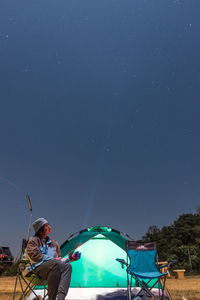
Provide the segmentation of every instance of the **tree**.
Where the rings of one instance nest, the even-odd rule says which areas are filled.
[[[158,250],[159,260],[162,261],[169,261],[175,259],[179,260],[174,267],[180,268],[184,268],[189,271],[196,270],[200,270],[200,214],[183,214],[178,217],[171,226],[164,226],[161,230],[156,226],[150,226],[146,233],[143,237],[142,240],[146,242],[156,241]]]

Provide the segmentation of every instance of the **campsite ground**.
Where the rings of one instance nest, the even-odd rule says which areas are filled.
[[[199,300],[200,298],[200,276],[195,276],[191,277],[186,277],[182,280],[174,279],[175,278],[169,279],[167,281],[167,286],[169,290],[173,300],[183,300],[182,296],[183,297],[184,297],[188,300]],[[14,287],[15,277],[0,277],[0,299],[3,300],[11,300],[12,298],[13,289]]]

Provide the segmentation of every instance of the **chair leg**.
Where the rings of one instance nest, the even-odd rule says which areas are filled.
[[[15,300],[16,291],[18,280],[18,276],[20,275],[17,274],[15,282],[14,290],[13,295],[13,300]]]
[[[46,300],[48,299],[48,294],[47,287],[48,286],[44,285],[44,294],[43,299]],[[47,297],[47,298],[46,299],[46,297]]]
[[[17,296],[16,297],[17,287],[18,281],[21,289],[21,294],[22,294],[19,299],[24,299],[26,300],[25,295],[26,297],[27,287],[25,289],[23,288],[22,279],[24,279],[20,277],[22,276],[18,273],[16,277],[14,289],[13,296],[13,300],[15,300]]]
[[[38,300],[40,300],[40,298],[36,293],[34,290],[34,288],[35,284],[33,284],[33,280],[30,281],[30,283],[22,276],[23,281],[25,282],[27,286],[25,291],[24,293],[26,297],[30,291],[31,291]],[[21,299],[22,298],[18,299],[21,300]],[[45,289],[44,290],[45,292]]]
[[[131,300],[131,281],[130,283],[128,272],[127,273],[127,300]]]
[[[165,299],[164,298],[164,294],[165,286],[166,278],[164,278],[163,282],[163,286],[160,282],[160,284],[162,288],[162,293],[161,300]]]
[[[26,291],[24,291],[22,283],[21,276],[19,276],[19,280],[21,288],[22,294],[22,295],[19,300],[23,299],[26,300],[25,296],[27,295],[25,295],[27,288],[24,290]]]
[[[15,283],[14,291],[13,296],[13,300],[15,300],[16,299],[16,295],[17,283],[19,282],[21,290],[21,296],[17,299],[19,300],[26,300],[27,295],[31,292],[33,293],[36,298],[36,299],[40,300],[39,296],[38,296],[34,290],[35,283],[34,285],[32,280],[29,282],[24,278],[22,274],[17,274],[16,280]],[[26,285],[26,286],[24,289],[23,284],[24,282]],[[45,288],[44,291],[45,293]]]

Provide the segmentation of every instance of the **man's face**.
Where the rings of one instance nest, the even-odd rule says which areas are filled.
[[[44,225],[43,236],[41,237],[46,238],[52,231],[51,226],[47,223]]]

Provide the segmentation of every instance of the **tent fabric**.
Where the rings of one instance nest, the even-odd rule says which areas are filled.
[[[85,243],[89,240],[93,238],[93,237],[97,235],[97,233],[93,232],[83,232],[78,234],[71,239],[68,240],[61,245],[61,255],[62,257],[67,255],[71,252],[73,251],[80,246]]]
[[[126,241],[131,239],[128,235],[128,234],[121,233],[118,231],[112,228],[104,226],[95,226],[97,227],[93,227],[87,228],[70,236],[61,246],[61,255],[64,256],[68,254],[98,234],[102,234],[126,251]]]
[[[70,253],[79,247],[81,247],[81,259],[72,263],[72,274],[70,286],[72,288],[127,288],[127,276],[126,267],[122,268],[120,264],[116,260],[117,257],[125,260],[128,264],[130,260],[127,254],[127,245],[130,241],[134,242],[128,235],[109,227],[103,226],[96,226],[94,227],[86,228],[71,235],[61,246],[61,256],[65,257]],[[132,286],[135,286],[135,282],[133,279]],[[154,280],[152,280],[150,285],[154,284]],[[138,270],[141,270],[140,265]],[[145,270],[145,263],[144,268]]]
[[[126,248],[126,242],[125,238],[124,238],[116,232],[114,231],[110,231],[112,232],[104,232],[103,235],[109,239],[114,243],[124,250],[125,252]]]
[[[81,246],[81,260],[72,263],[72,275],[70,287],[121,287],[126,288],[127,284],[127,274],[125,269],[122,269],[116,259],[120,257],[127,261],[128,257],[126,251],[126,242],[131,239],[127,235],[109,227],[103,226],[98,226],[85,229],[69,237],[61,246],[61,255],[64,257],[77,248]]]

